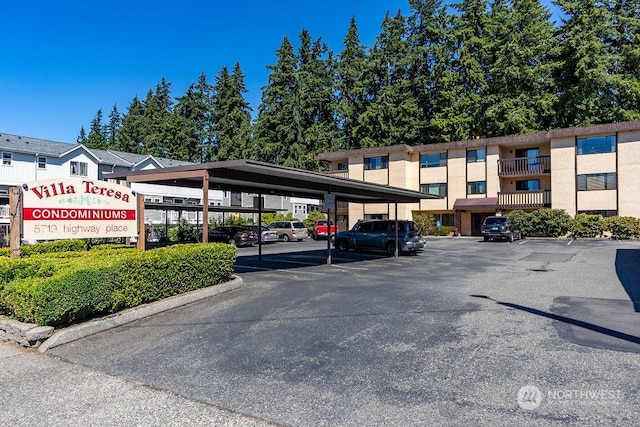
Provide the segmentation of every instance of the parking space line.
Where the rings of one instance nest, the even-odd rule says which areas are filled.
[[[521,245],[524,244],[528,242],[528,240],[523,240],[519,243],[517,244]]]
[[[567,246],[571,245],[573,241],[574,240],[570,240],[567,244]]]

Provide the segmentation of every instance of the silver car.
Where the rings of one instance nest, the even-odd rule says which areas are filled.
[[[285,241],[302,241],[308,237],[308,233],[307,229],[301,221],[289,220],[283,221],[276,221],[268,225],[268,229],[276,230],[278,233],[279,239]]]
[[[273,243],[278,242],[279,238],[279,234],[277,230],[273,230],[265,226],[260,227],[256,225],[252,225],[248,227],[257,234],[259,238],[261,243]]]

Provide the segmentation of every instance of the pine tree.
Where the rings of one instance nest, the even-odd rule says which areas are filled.
[[[558,30],[559,52],[558,59],[561,63],[557,78],[560,96],[557,127],[568,127],[610,122],[617,118],[615,93],[616,76],[612,74],[616,58],[612,53],[611,46],[606,43],[614,32],[609,13],[599,0],[556,0],[565,15]]]
[[[297,59],[292,45],[285,35],[280,47],[276,52],[277,61],[275,65],[266,66],[271,72],[268,78],[268,84],[263,89],[261,103],[259,107],[256,128],[256,150],[254,155],[260,160],[281,165],[294,163],[298,154],[302,152],[301,139],[299,133],[299,116],[297,94]]]
[[[358,119],[366,109],[367,103],[365,79],[367,55],[365,47],[361,44],[355,17],[352,17],[348,31],[344,39],[344,49],[338,57],[336,82],[337,98],[337,113],[340,124],[340,135],[337,148],[347,150],[361,148]]]
[[[144,151],[148,154],[160,157],[168,157],[171,152],[180,151],[175,147],[170,147],[173,137],[175,137],[176,124],[172,112],[173,101],[170,95],[170,84],[163,77],[160,83],[157,85],[155,93],[151,90],[148,91],[144,104]]]
[[[169,152],[173,158],[193,162],[201,162],[210,160],[209,148],[212,131],[212,97],[213,87],[207,83],[205,72],[199,76],[198,83],[190,85],[183,97],[178,98],[173,113],[173,122],[174,128],[171,132],[175,138]]]
[[[230,160],[246,158],[250,158],[251,139],[251,108],[244,98],[244,95],[247,91],[244,81],[244,77],[239,63],[237,62],[231,75],[227,67],[222,68],[215,79],[214,92],[212,103],[212,125],[215,148],[214,156],[215,160]]]
[[[409,0],[410,8],[410,14],[407,20],[409,51],[409,58],[408,69],[413,95],[419,105],[421,117],[418,141],[422,143],[442,142],[440,134],[431,124],[437,112],[441,110],[440,95],[440,80],[443,66],[448,66],[451,59],[451,54],[447,48],[446,31],[447,15],[439,0]]]
[[[367,81],[368,87],[368,95],[372,100],[360,119],[362,138],[363,147],[387,146],[398,144],[404,144],[415,145],[419,143],[419,136],[422,125],[420,108],[414,94],[409,72],[410,65],[409,46],[406,36],[406,18],[399,11],[392,19],[387,13],[382,25],[382,32],[377,38],[370,55]]]
[[[77,138],[76,142],[79,144],[84,144],[85,140],[86,142],[87,135],[86,137],[86,132],[84,128],[84,126],[81,126],[80,132],[78,137]]]
[[[146,132],[144,123],[145,121],[144,106],[136,95],[132,100],[126,113],[122,118],[122,124],[116,136],[116,142],[113,148],[118,151],[141,154],[144,153],[144,144]]]
[[[83,144],[89,148],[98,149],[107,149],[107,140],[105,128],[102,123],[102,111],[103,110],[99,109],[91,123],[90,131],[87,137],[84,141]]]
[[[487,46],[486,30],[487,22],[487,0],[462,0],[462,2],[453,6],[458,13],[452,16],[449,37],[449,41],[453,43],[453,50],[449,68],[443,75],[441,81],[442,85],[441,92],[444,109],[436,114],[431,123],[439,129],[444,140],[464,140],[480,135],[484,129],[483,110],[483,97],[486,93],[487,87],[487,67],[485,55]]]
[[[107,147],[112,148],[116,146],[117,135],[119,131],[122,122],[122,118],[117,108],[117,105],[114,105],[112,110],[109,116],[109,121],[106,127],[106,133]]]
[[[540,4],[539,0],[496,0],[493,4],[486,30],[487,46],[486,50],[488,69],[486,94],[483,98],[485,121],[485,128],[482,133],[486,136],[499,136],[533,132],[551,127],[554,117],[556,96],[553,78],[554,64],[550,57],[553,51],[553,26],[550,20],[550,12]]]

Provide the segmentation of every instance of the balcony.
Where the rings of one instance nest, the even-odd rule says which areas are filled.
[[[498,174],[500,177],[507,176],[521,176],[534,175],[549,174],[551,170],[550,167],[550,156],[537,156],[533,157],[526,157],[510,159],[504,159],[498,160]]]
[[[498,209],[534,209],[546,207],[551,207],[551,190],[540,190],[538,191],[502,192],[498,193]]]
[[[335,177],[342,178],[349,178],[349,171],[347,170],[332,170],[328,171],[324,171],[321,173]]]

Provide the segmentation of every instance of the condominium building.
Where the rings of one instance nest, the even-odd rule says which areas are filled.
[[[440,224],[450,227],[463,235],[479,235],[482,222],[487,215],[504,214],[516,209],[529,211],[544,207],[563,209],[572,216],[578,213],[598,213],[604,216],[627,216],[640,217],[640,122],[635,121],[552,130],[539,133],[414,146],[401,145],[323,153],[316,158],[328,163],[329,169],[327,173],[373,183],[389,185],[439,195],[440,199],[424,200],[419,203],[400,205],[398,211],[399,218],[411,218],[418,214],[432,214]],[[349,225],[362,218],[393,218],[395,210],[389,205],[366,205],[349,203],[338,206],[338,219],[347,221]]]

